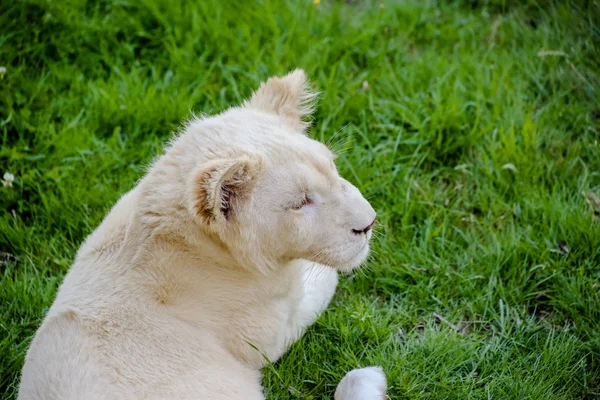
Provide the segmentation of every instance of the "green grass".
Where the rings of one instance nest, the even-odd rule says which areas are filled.
[[[17,0],[0,2],[0,65],[7,68],[0,85],[0,174],[14,173],[14,187],[0,188],[0,325],[0,393],[14,397],[26,348],[84,237],[91,232],[121,194],[132,188],[164,141],[191,112],[216,113],[242,101],[264,78],[302,66],[322,93],[311,134],[344,152],[338,163],[341,172],[364,192],[377,210],[381,224],[369,268],[343,279],[332,306],[280,361],[265,369],[264,382],[269,399],[330,398],[338,381],[351,368],[376,364],[385,367],[392,399],[553,399],[596,398],[600,390],[600,2],[596,1],[364,1],[269,1],[249,2],[161,0]]]

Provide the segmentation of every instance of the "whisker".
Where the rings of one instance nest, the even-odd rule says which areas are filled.
[[[328,139],[326,143],[327,147],[331,148],[333,141],[339,138],[341,134],[349,125],[349,123],[347,123],[338,130]]]
[[[331,137],[327,144],[327,145],[335,154],[340,155],[346,152],[351,146],[354,141],[354,136],[352,132],[348,132],[343,135],[342,134],[350,124],[346,124]]]

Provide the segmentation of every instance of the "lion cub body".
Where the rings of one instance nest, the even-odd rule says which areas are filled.
[[[338,277],[334,267],[347,270],[360,264],[366,256],[374,212],[357,190],[338,176],[327,149],[302,134],[311,95],[306,89],[303,72],[297,71],[281,79],[275,78],[264,84],[244,106],[229,110],[219,116],[192,121],[134,189],[120,199],[102,223],[84,242],[27,354],[18,398],[25,399],[262,399],[260,371],[266,357],[276,361],[326,307],[334,293]]]

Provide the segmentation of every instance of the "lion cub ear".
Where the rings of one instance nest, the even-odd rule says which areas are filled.
[[[189,199],[188,203],[190,210],[204,222],[208,224],[219,221],[226,221],[231,219],[242,202],[248,198],[262,167],[262,161],[258,158],[244,157],[235,159],[214,160],[200,166],[192,175],[191,181],[188,186]]]
[[[281,116],[290,129],[304,132],[310,124],[304,121],[305,118],[311,115],[314,110],[314,105],[317,95],[315,91],[311,90],[308,84],[305,72],[300,68],[282,77],[273,77],[264,82],[248,101],[244,102],[245,107],[256,109]]]

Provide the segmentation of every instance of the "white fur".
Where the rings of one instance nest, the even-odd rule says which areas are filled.
[[[381,367],[366,367],[368,368],[356,369],[347,373],[338,386],[335,393],[335,400],[379,400],[386,399],[386,391],[387,385],[385,375]]]
[[[293,343],[327,306],[334,293],[338,280],[336,269],[349,270],[358,266],[366,257],[375,212],[356,188],[338,176],[328,148],[302,134],[314,94],[306,90],[305,74],[300,69],[282,78],[271,78],[243,106],[233,108],[217,116],[194,120],[185,128],[134,189],[120,199],[102,223],[84,242],[27,354],[18,398],[24,399],[263,399],[259,373],[267,358],[274,361]],[[385,393],[385,385],[363,370],[352,372],[343,380],[335,399],[372,399],[371,393]]]

